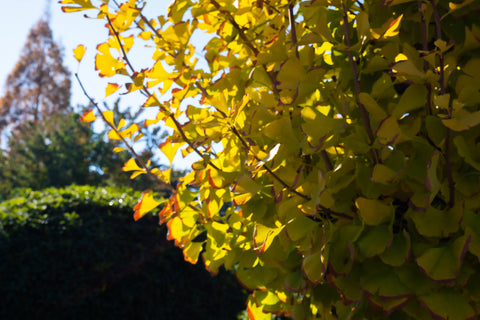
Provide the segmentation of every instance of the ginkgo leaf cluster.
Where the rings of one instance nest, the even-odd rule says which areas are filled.
[[[127,80],[126,92],[141,91],[144,95],[143,107],[156,108],[158,116],[145,122],[145,126],[161,123],[172,131],[158,149],[173,163],[175,157],[195,154],[199,158],[163,207],[146,192],[135,211],[136,220],[149,210],[159,210],[160,221],[169,227],[169,239],[182,249],[186,260],[195,264],[200,259],[213,275],[222,267],[235,272],[240,282],[252,292],[246,305],[250,319],[268,319],[271,313],[288,315],[295,319],[410,318],[474,319],[480,312],[479,278],[480,226],[478,187],[480,180],[479,128],[480,82],[480,27],[476,13],[480,8],[478,1],[452,3],[447,1],[375,0],[357,2],[346,0],[238,0],[174,0],[166,13],[144,12],[144,0],[121,3],[102,1],[88,15],[105,20],[110,37],[97,47],[96,67],[101,77],[124,76]],[[135,71],[129,50],[146,42],[154,51],[150,68]],[[111,138],[131,139],[137,133],[136,128],[121,129],[108,114],[102,116],[112,126]],[[168,178],[168,172],[152,172],[132,158],[123,169]],[[61,1],[66,11],[93,9],[89,1]],[[201,35],[209,40],[203,48],[197,46],[196,37]],[[106,94],[113,93],[112,82]]]

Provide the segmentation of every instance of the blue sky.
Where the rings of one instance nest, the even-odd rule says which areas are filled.
[[[50,8],[51,17],[50,24],[55,40],[64,47],[64,61],[72,73],[78,72],[90,95],[100,102],[103,98],[107,82],[116,81],[111,79],[100,79],[94,69],[94,58],[96,45],[107,40],[107,31],[104,27],[104,21],[92,19],[86,19],[82,16],[89,11],[66,14],[61,11],[61,5],[56,1],[51,1]],[[40,18],[44,17],[48,1],[34,0],[0,0],[4,4],[0,13],[0,37],[3,49],[0,55],[0,89],[2,93],[7,76],[13,69],[18,60],[30,29]],[[146,12],[153,13],[152,16],[157,16],[165,13],[169,2],[164,0],[154,0],[149,3]],[[72,79],[72,105],[87,104],[87,99],[74,79]],[[150,51],[139,51],[130,53],[138,58],[132,60],[137,63],[139,68],[147,66],[150,58]],[[87,46],[87,53],[80,66],[74,58],[72,51],[79,43]],[[131,102],[139,103],[132,98]],[[141,65],[143,60],[145,66]],[[90,11],[93,16],[94,11]]]

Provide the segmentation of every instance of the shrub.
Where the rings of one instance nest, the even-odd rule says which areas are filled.
[[[80,319],[146,319],[150,318],[173,319],[233,319],[243,308],[246,297],[228,272],[213,278],[203,268],[185,264],[181,253],[166,241],[164,228],[153,222],[156,217],[148,216],[137,223],[132,220],[133,207],[140,195],[128,189],[98,188],[86,186],[71,186],[64,189],[46,189],[41,191],[21,190],[17,192],[18,196],[0,204],[0,255],[3,260],[0,266],[0,294],[3,306],[0,310],[0,319],[47,319],[57,318]]]

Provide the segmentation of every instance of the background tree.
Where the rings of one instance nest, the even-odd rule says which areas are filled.
[[[62,49],[54,40],[47,20],[42,19],[31,29],[20,57],[15,67],[7,78],[4,90],[4,95],[0,100],[0,131],[5,134],[4,129],[14,130],[19,124],[29,121],[36,122],[50,117],[55,114],[70,112],[70,73],[63,63],[63,56]]]
[[[148,19],[144,1],[105,1],[62,0],[64,12],[93,9],[93,16],[105,20],[109,39],[97,47],[96,68],[101,76],[127,75],[127,92],[141,90],[146,96],[144,107],[157,107],[157,116],[145,125],[162,121],[172,132],[159,148],[172,161],[176,153],[195,154],[199,157],[158,215],[170,230],[168,235],[183,251],[185,259],[195,264],[200,258],[213,275],[223,266],[236,272],[238,279],[252,291],[247,303],[251,319],[269,319],[271,313],[291,315],[294,319],[476,319],[480,313],[480,206],[478,186],[480,182],[480,76],[480,27],[478,23],[480,1],[408,0],[317,0],[307,1],[285,0],[175,0],[163,16],[156,12]],[[97,106],[97,113],[111,128],[110,137],[133,145],[141,137],[139,127],[128,127]],[[147,40],[153,49],[150,69],[134,70],[131,46]],[[133,172],[133,176],[149,173],[168,181],[168,170],[156,170],[134,153],[122,170]],[[133,216],[137,219],[163,204],[146,191]],[[208,42],[200,55],[195,41],[200,33],[207,33]],[[74,52],[81,59],[81,47]]]
[[[134,181],[130,180],[130,174],[122,171],[125,162],[130,159],[127,153],[113,153],[112,150],[120,145],[118,142],[107,141],[105,132],[94,133],[91,125],[80,121],[80,116],[72,111],[68,114],[61,113],[52,115],[41,121],[28,121],[19,125],[9,138],[6,150],[2,151],[0,158],[0,175],[2,182],[0,189],[0,199],[8,198],[12,191],[16,188],[30,188],[38,190],[48,187],[64,187],[71,184],[101,186],[120,186],[131,187],[138,190],[152,189],[168,197],[165,189],[155,183],[155,179],[150,176],[144,176]],[[145,150],[140,153],[145,161],[152,157],[151,152]],[[156,167],[163,167],[155,163],[151,164]]]
[[[137,181],[131,182],[128,173],[118,173],[129,158],[126,153],[112,153],[112,149],[119,145],[118,141],[113,143],[106,140],[106,132],[93,133],[92,127],[88,124],[79,122],[79,117],[70,104],[70,73],[64,65],[62,49],[54,40],[47,20],[41,20],[31,29],[17,65],[7,79],[4,96],[0,100],[0,129],[8,139],[5,150],[2,150],[0,158],[0,174],[2,181],[0,188],[0,199],[8,197],[15,188],[27,188],[39,189],[50,187],[62,187],[72,184],[80,184],[122,186],[130,186],[140,191],[148,187],[163,193],[165,188],[156,188],[152,177],[143,177]],[[144,131],[153,143],[154,135],[150,134],[150,128],[145,128]],[[134,118],[124,111],[122,115],[130,123]],[[119,113],[119,101],[113,104],[112,109]],[[143,151],[145,160],[151,157],[151,151]]]

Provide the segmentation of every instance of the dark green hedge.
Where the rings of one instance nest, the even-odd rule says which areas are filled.
[[[237,314],[244,308],[246,296],[233,277],[226,272],[212,278],[201,265],[193,266],[184,261],[181,251],[165,240],[165,230],[157,224],[159,218],[148,216],[135,223],[132,218],[132,209],[140,195],[130,190],[72,186],[64,189],[48,189],[41,191],[22,191],[17,197],[0,204],[0,296],[2,300],[0,319],[235,319]]]

